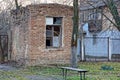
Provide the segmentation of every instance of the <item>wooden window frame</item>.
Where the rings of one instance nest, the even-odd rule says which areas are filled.
[[[52,37],[51,35],[52,40],[50,44],[52,45],[48,46],[46,42],[46,49],[47,48],[60,48],[62,45],[62,38],[61,40],[62,36],[62,22],[63,18],[61,17],[50,17],[53,18],[53,24],[46,24],[46,33],[47,31],[47,26],[49,26],[53,29],[51,30],[52,32]],[[58,37],[58,43],[59,41],[58,46],[54,46],[53,43],[54,45],[53,39],[56,37]],[[57,36],[55,36],[54,33],[55,32],[54,29],[55,27],[59,27],[59,33],[58,31],[59,35]],[[56,23],[58,22],[54,22],[54,18],[61,18],[61,22],[57,24]],[[47,32],[46,34],[46,40],[47,42],[48,37],[47,36]],[[47,17],[46,16],[46,18],[47,18]],[[49,17],[48,16],[48,18],[49,18]]]

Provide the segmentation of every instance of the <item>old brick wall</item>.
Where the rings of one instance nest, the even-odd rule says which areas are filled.
[[[27,8],[21,8],[18,10],[12,10],[11,13],[11,30],[12,34],[11,35],[12,43],[12,47],[11,60],[20,61],[25,59],[26,57],[27,59],[27,55],[28,41],[28,36],[29,32],[28,28],[30,28],[28,26],[29,22],[28,24],[29,16],[29,12]]]
[[[25,63],[27,60],[27,65],[47,64],[51,64],[66,63],[70,63],[71,51],[71,42],[72,28],[72,24],[73,8],[69,6],[62,5],[56,4],[41,4],[37,5],[30,5],[24,8],[20,8],[20,10],[15,10],[11,11],[11,19],[12,43],[12,50],[11,59],[14,60],[18,61],[19,60],[26,60]],[[56,48],[48,49],[46,47],[46,18],[47,16],[54,17],[63,17],[62,26],[62,45],[60,48]]]
[[[30,10],[30,17],[31,15],[29,22],[30,20],[29,28],[30,26],[29,31],[29,55],[30,55],[29,57],[31,61],[31,65],[34,64],[49,64],[68,63],[70,62],[71,48],[71,43],[72,27],[72,21],[73,11],[72,7],[67,6],[63,5],[55,4],[42,4],[38,5],[30,5],[26,7]],[[57,17],[63,17],[62,32],[62,40],[63,42],[62,47],[58,48],[46,49],[46,20],[45,22],[46,16]]]

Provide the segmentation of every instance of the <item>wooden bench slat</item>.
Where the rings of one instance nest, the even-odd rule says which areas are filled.
[[[83,72],[89,72],[87,70],[75,68],[69,67],[62,67],[60,68],[66,69],[78,71]]]

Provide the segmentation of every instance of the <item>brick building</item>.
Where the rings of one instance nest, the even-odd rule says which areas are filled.
[[[27,6],[24,8],[20,8],[19,10],[15,10],[11,11],[11,21],[12,43],[12,49],[11,60],[16,60],[16,61],[20,60],[26,62],[27,65],[31,65],[36,64],[34,65],[41,64],[49,64],[68,63],[70,62],[71,48],[71,42],[72,28],[72,24],[73,8],[69,6],[65,5],[57,4],[41,4],[37,5],[31,5]]]

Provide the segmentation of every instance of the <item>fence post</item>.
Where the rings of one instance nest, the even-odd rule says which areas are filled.
[[[111,61],[111,40],[109,36],[108,39],[108,61]]]
[[[85,49],[84,44],[84,37],[82,35],[81,44],[81,58],[83,62],[85,59],[85,52],[84,47]]]

